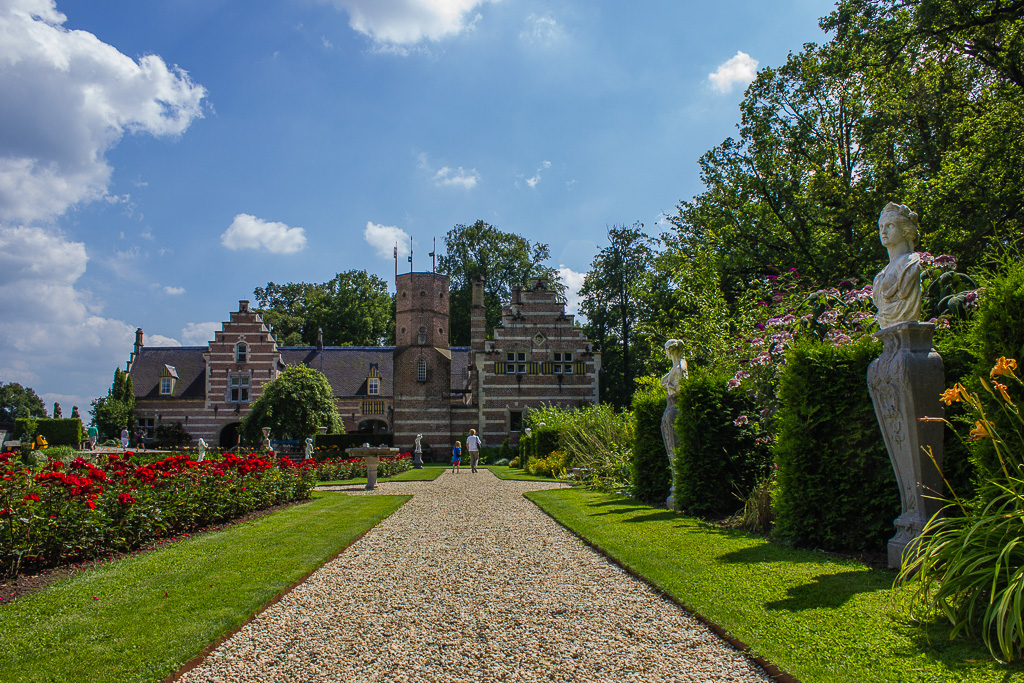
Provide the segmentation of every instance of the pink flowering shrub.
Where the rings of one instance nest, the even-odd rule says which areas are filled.
[[[243,457],[225,453],[223,458],[198,462],[182,455],[143,465],[134,465],[130,451],[122,456],[114,454],[98,465],[79,457],[67,465],[56,459],[34,468],[18,465],[11,453],[0,454],[0,576],[15,575],[25,568],[44,567],[131,550],[150,540],[224,522],[254,510],[309,497],[316,480],[312,465],[283,458],[274,463],[253,454]]]

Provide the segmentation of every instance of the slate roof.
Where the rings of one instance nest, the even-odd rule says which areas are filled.
[[[304,364],[323,373],[330,382],[336,397],[367,395],[366,381],[371,364],[376,364],[380,375],[379,396],[393,396],[393,347],[365,347],[344,346],[340,347],[325,347],[321,352],[314,347],[281,347],[280,351],[285,365]]]
[[[136,398],[205,398],[205,361],[202,355],[208,350],[207,346],[183,347],[142,347],[139,354],[132,363],[130,373]],[[160,377],[164,370],[165,365],[174,368],[178,377],[170,396],[159,394]]]

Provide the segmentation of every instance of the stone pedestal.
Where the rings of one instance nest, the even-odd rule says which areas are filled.
[[[674,453],[676,444],[674,426],[678,413],[676,396],[668,396],[667,405],[662,417],[661,430],[669,465],[670,481],[670,490],[664,506],[670,510],[674,510],[675,504],[674,495],[675,473]]]
[[[888,543],[889,568],[898,568],[909,544],[920,535],[925,524],[943,506],[935,498],[944,492],[940,469],[942,463],[944,426],[943,422],[920,422],[920,417],[942,417],[944,412],[940,397],[945,387],[942,358],[932,346],[934,325],[929,323],[903,322],[874,333],[885,344],[881,356],[869,365],[867,380],[875,411],[896,476],[901,499],[902,513],[894,522],[896,534]],[[934,464],[925,449],[930,449],[935,459]]]
[[[413,454],[413,469],[423,469],[422,451],[417,449]]]
[[[377,471],[381,456],[392,456],[398,453],[400,449],[383,446],[379,447],[362,446],[364,447],[347,448],[346,452],[350,458],[363,458],[367,471],[367,479],[366,490],[372,490],[375,488],[377,479]]]

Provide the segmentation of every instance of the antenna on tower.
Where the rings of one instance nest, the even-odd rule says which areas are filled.
[[[410,273],[414,272],[413,271],[413,241],[410,235],[410,253],[408,257],[408,261],[410,265]]]
[[[433,242],[434,248],[429,254],[432,260],[432,273],[436,273],[436,237],[434,237]]]

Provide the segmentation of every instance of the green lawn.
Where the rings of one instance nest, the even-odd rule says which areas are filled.
[[[621,497],[577,489],[558,489],[525,494],[548,514],[623,565],[641,575],[692,610],[720,626],[762,656],[805,683],[858,681],[905,683],[949,681],[996,682],[1024,681],[1024,665],[1003,666],[993,661],[982,644],[959,639],[948,641],[949,629],[941,622],[927,628],[911,623],[898,608],[898,600],[891,590],[895,572],[869,569],[857,562],[833,560],[821,553],[784,548],[742,532],[720,530],[666,510],[649,507]]]
[[[482,467],[491,471],[498,479],[509,480],[536,481],[562,481],[555,478],[530,475],[517,468],[511,468],[507,466],[486,465]]]
[[[318,493],[313,500],[224,530],[180,541],[157,551],[129,557],[54,584],[40,592],[0,607],[0,681],[34,683],[160,681],[201,652],[207,645],[239,625],[275,597],[337,553],[408,500],[408,496],[350,496]]]
[[[411,469],[389,478],[382,478],[378,477],[378,483],[384,482],[401,481],[432,481],[438,478],[446,469],[450,467],[440,463],[425,463],[422,469]],[[345,480],[340,480],[319,482],[317,486],[364,486],[367,482],[367,478],[361,477]]]

